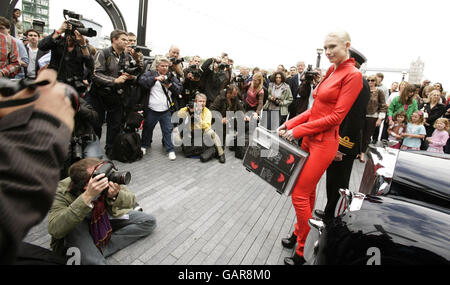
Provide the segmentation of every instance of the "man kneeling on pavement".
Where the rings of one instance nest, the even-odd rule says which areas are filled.
[[[69,170],[69,177],[59,182],[54,202],[48,216],[49,223],[48,228],[49,232],[52,237],[51,247],[58,254],[65,255],[68,248],[74,247],[79,249],[81,256],[81,264],[85,265],[102,264],[107,264],[105,258],[126,247],[141,238],[150,235],[156,226],[156,219],[151,215],[138,210],[135,195],[126,187],[108,180],[104,173],[97,175],[93,178],[94,171],[104,164],[97,158],[87,158],[74,163]]]
[[[211,127],[212,123],[212,112],[206,107],[207,97],[203,93],[198,93],[195,98],[195,102],[183,108],[178,111],[178,118],[188,120],[184,122],[190,123],[188,131],[190,131],[189,138],[195,137],[197,132],[201,131],[202,143],[208,146],[215,146],[207,148],[201,155],[201,161],[205,162],[209,160],[217,153],[220,163],[225,163],[225,156],[220,137],[217,134]],[[192,140],[183,139],[183,143],[187,141],[191,142]],[[184,130],[183,135],[186,135],[186,130]],[[203,141],[204,137],[207,141]]]

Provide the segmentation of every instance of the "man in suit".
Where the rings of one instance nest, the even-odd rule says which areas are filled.
[[[293,102],[290,104],[289,109],[290,118],[292,118],[301,113],[299,110],[300,109],[304,110],[304,107],[299,105],[303,105],[303,100],[301,99],[301,95],[299,92],[300,87],[302,83],[302,81],[301,80],[304,74],[305,68],[305,64],[303,61],[299,61],[296,66],[297,68],[298,73],[295,75],[289,78],[288,82],[293,98]]]

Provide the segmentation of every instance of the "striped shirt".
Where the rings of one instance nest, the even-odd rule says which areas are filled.
[[[20,70],[19,56],[18,49],[16,44],[9,35],[0,34],[0,68],[1,76],[5,77],[14,78],[16,74],[18,74]]]

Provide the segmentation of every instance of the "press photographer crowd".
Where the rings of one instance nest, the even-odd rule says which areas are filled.
[[[226,164],[225,149],[229,148],[239,160],[243,158],[251,136],[251,130],[259,124],[272,131],[278,130],[288,120],[312,108],[314,101],[313,91],[325,76],[320,69],[299,61],[288,70],[281,64],[272,72],[256,67],[234,69],[234,62],[227,53],[203,60],[198,54],[183,58],[179,47],[172,45],[166,54],[150,58],[144,55],[136,45],[136,34],[116,29],[110,33],[111,46],[102,50],[89,44],[89,38],[96,37],[96,31],[84,27],[76,13],[65,10],[62,25],[46,37],[37,30],[16,31],[16,37],[10,35],[11,21],[0,16],[0,264],[66,264],[68,249],[75,248],[80,251],[80,264],[106,264],[106,258],[141,238],[150,235],[156,227],[156,218],[142,209],[132,191],[126,186],[132,178],[132,173],[118,171],[112,160],[130,163],[143,159],[157,142],[152,141],[155,127],[159,122],[162,133],[162,144],[170,161],[182,154],[205,163],[214,160]],[[368,145],[384,139],[396,142],[392,147],[405,150],[410,149],[450,153],[449,136],[450,100],[440,83],[425,80],[421,85],[395,81],[388,89],[383,82],[383,73],[366,76],[370,95],[363,108],[361,131],[354,149],[356,159],[365,162]],[[29,230],[47,216],[52,251],[22,242]],[[357,50],[351,50],[358,66],[366,60]],[[285,244],[295,243],[295,236]]]

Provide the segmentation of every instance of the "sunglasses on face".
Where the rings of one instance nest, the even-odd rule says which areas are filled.
[[[368,82],[376,82],[378,80],[373,79],[369,79]]]

